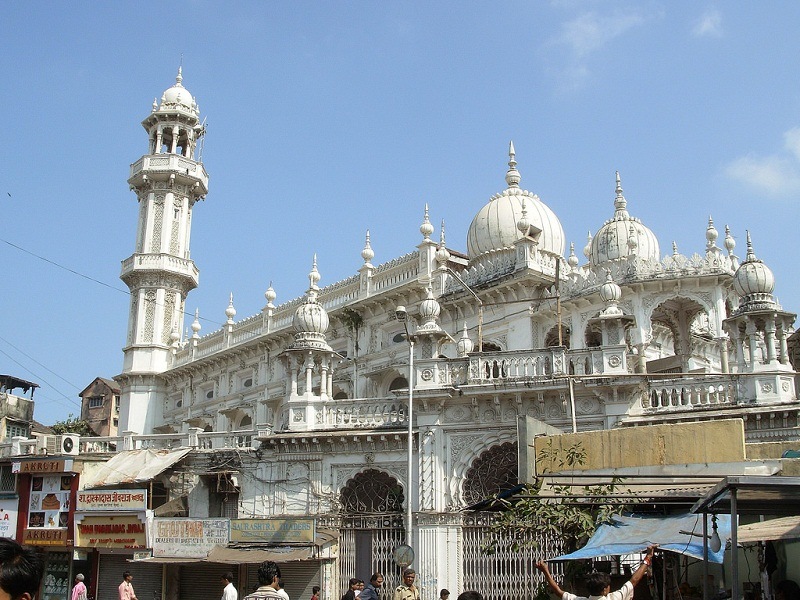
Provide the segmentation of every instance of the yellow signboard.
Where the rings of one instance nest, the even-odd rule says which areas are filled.
[[[313,543],[315,538],[315,519],[300,518],[296,519],[230,519],[230,542],[283,543]]]
[[[87,548],[115,548],[138,549],[147,547],[146,526],[136,515],[125,515],[121,516],[86,516],[75,526],[75,546]]]

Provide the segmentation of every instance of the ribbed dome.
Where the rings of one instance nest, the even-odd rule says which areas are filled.
[[[617,180],[614,216],[601,227],[591,241],[590,259],[593,265],[598,265],[610,261],[622,259],[631,256],[637,256],[644,259],[660,260],[660,250],[658,241],[654,233],[638,219],[630,216],[626,209],[627,202],[623,195],[618,171],[615,176]]]
[[[317,269],[316,256],[314,258],[312,270],[309,274],[310,286],[306,294],[305,302],[298,307],[293,317],[292,324],[296,333],[293,348],[314,348],[330,350],[330,346],[326,342],[325,333],[329,327],[329,317],[326,310],[318,301],[318,288],[317,283],[321,277]]]
[[[749,233],[748,231],[747,236],[747,255],[745,260],[737,270],[734,276],[733,285],[736,292],[742,298],[756,294],[771,294],[774,290],[775,280],[772,271],[761,260],[757,259],[754,253]]]
[[[200,113],[199,112],[196,102],[188,90],[182,86],[182,68],[180,68],[176,77],[176,84],[163,92],[159,110],[171,109],[173,110],[177,108],[186,110],[196,115]]]
[[[487,252],[510,247],[523,236],[517,225],[523,214],[523,200],[525,205],[526,219],[532,231],[541,231],[538,237],[539,249],[561,256],[565,249],[565,238],[562,226],[555,214],[535,194],[519,188],[520,175],[516,168],[513,143],[510,148],[509,170],[506,176],[508,188],[495,196],[476,214],[469,228],[467,239],[468,258],[473,259]]]

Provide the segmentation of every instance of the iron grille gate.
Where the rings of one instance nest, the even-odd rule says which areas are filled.
[[[522,539],[512,540],[503,540],[495,546],[493,554],[486,554],[482,548],[488,537],[490,527],[495,515],[488,513],[478,513],[464,516],[462,534],[463,543],[462,552],[463,580],[464,590],[476,590],[482,593],[487,600],[529,600],[536,596],[537,587],[543,579],[536,569],[536,561],[561,555],[561,540],[550,537],[539,537],[539,550],[534,550],[530,545],[526,545]],[[515,543],[520,546],[515,548]]]
[[[401,583],[401,570],[393,560],[393,550],[405,542],[405,533],[402,522],[402,514],[381,514],[379,515],[352,515],[343,517],[340,531],[339,586],[342,594],[346,591],[349,578],[356,577],[368,582],[371,574],[381,572],[385,577],[384,590],[392,590]]]

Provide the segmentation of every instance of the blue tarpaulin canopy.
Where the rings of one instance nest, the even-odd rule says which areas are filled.
[[[664,517],[634,516],[614,516],[612,522],[600,526],[586,545],[581,549],[570,554],[560,556],[550,560],[572,560],[593,558],[603,556],[632,554],[645,551],[648,546],[655,544],[661,549],[703,559],[703,514],[684,514]],[[720,550],[714,553],[708,548],[708,560],[722,565],[725,548],[725,542],[730,536],[730,515],[717,515],[717,529],[719,537],[722,542]],[[706,535],[712,536],[712,529],[710,521]]]

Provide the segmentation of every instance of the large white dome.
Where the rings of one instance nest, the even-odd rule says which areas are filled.
[[[179,69],[175,85],[164,91],[161,100],[160,110],[168,109],[173,110],[177,108],[189,111],[197,115],[199,110],[194,98],[188,90],[182,86],[182,68]]]
[[[506,181],[509,187],[501,193],[494,195],[486,205],[480,209],[473,219],[468,232],[467,247],[469,258],[473,259],[487,252],[511,247],[523,235],[517,225],[523,214],[524,202],[525,218],[533,231],[538,230],[539,249],[544,251],[562,256],[565,249],[565,235],[560,222],[552,210],[541,201],[537,195],[519,188],[520,175],[516,168],[513,143],[510,147],[510,158]]]

